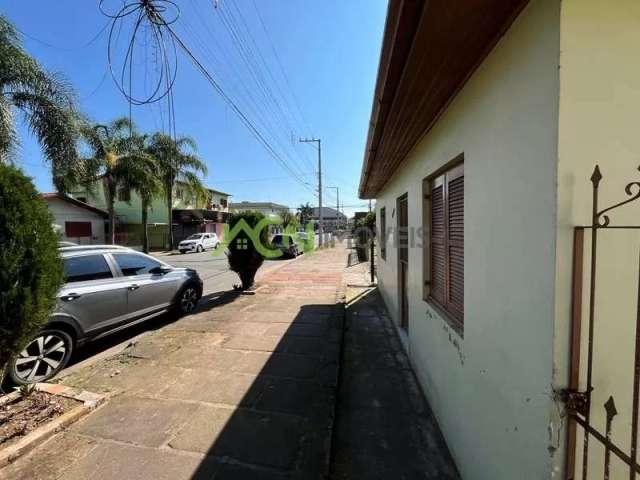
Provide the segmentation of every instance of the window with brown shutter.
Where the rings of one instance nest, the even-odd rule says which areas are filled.
[[[92,237],[92,226],[91,222],[87,222],[67,221],[65,224],[65,234],[67,238]]]
[[[380,251],[381,259],[386,261],[386,208],[382,207],[380,210],[380,235],[379,233]]]
[[[462,334],[464,319],[464,178],[463,157],[460,156],[448,167],[423,182],[424,195],[425,223],[428,227],[428,247],[424,249],[425,261],[425,299],[434,303],[443,311],[448,322]]]

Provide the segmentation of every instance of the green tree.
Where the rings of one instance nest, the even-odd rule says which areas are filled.
[[[78,135],[78,120],[79,116],[75,107],[75,99],[71,87],[58,75],[49,73],[23,49],[20,38],[15,28],[5,17],[0,15],[0,163],[6,163],[12,160],[15,155],[19,141],[16,128],[16,120],[21,117],[41,146],[45,157],[51,165],[54,184],[59,191],[65,191],[77,183],[82,172],[77,163],[78,157],[76,146]]]
[[[305,226],[308,221],[313,218],[313,209],[308,202],[306,204],[302,204],[297,208],[299,220],[301,225]]]
[[[17,169],[11,166],[0,164],[0,381],[7,362],[21,351],[30,339],[46,321],[56,302],[56,295],[63,281],[61,261],[58,254],[57,243],[58,238],[53,229],[53,221],[46,204],[37,193],[30,179]]]
[[[251,237],[242,229],[231,241],[228,246],[228,261],[230,270],[237,273],[241,281],[241,285],[235,288],[245,290],[253,286],[256,273],[264,261],[264,257],[259,252],[256,248]],[[231,214],[228,220],[230,231],[241,221],[246,222],[247,226],[253,229],[257,226],[259,222],[265,218],[262,213],[254,211],[246,211],[232,214]],[[268,233],[268,229],[266,226],[259,233],[259,240],[263,246],[269,246]]]
[[[282,211],[279,216],[282,222],[282,226],[285,230],[289,228],[295,229],[299,224],[297,216],[288,211]]]
[[[208,173],[206,166],[197,154],[197,147],[195,141],[189,137],[180,137],[175,140],[170,136],[162,133],[156,133],[151,137],[147,152],[156,159],[166,202],[169,230],[169,250],[173,250],[174,244],[173,231],[171,227],[172,223],[173,198],[175,185],[179,182],[185,184],[188,193],[202,200],[208,195],[199,175]]]
[[[134,186],[134,187],[141,199],[143,244],[143,251],[147,254],[149,250],[148,229],[148,211],[153,199],[158,197],[162,192],[162,184],[160,178],[157,177],[157,164],[154,157],[150,156],[141,167],[143,174]]]
[[[83,138],[90,151],[89,156],[83,159],[83,183],[91,184],[97,181],[102,181],[109,216],[110,230],[110,243],[115,245],[115,204],[116,196],[119,191],[130,192],[131,186],[130,180],[140,169],[139,163],[146,160],[147,154],[143,148],[144,140],[128,117],[121,117],[106,125],[98,124],[85,124],[81,129]]]

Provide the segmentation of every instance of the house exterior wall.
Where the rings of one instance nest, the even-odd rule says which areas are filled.
[[[422,180],[463,152],[465,157],[465,331],[462,339],[423,297],[423,253],[417,233],[409,241],[409,332],[405,339],[412,363],[464,479],[541,479],[550,477],[552,461],[549,453],[554,313],[556,174],[558,113],[559,3],[555,0],[532,0],[424,139],[414,149],[375,201],[379,221],[380,208],[385,207],[387,227],[396,226],[396,198],[408,193],[409,228],[419,228],[423,225]],[[397,250],[394,231],[387,234],[386,260],[379,260],[377,281],[392,318],[399,325]]]
[[[134,224],[138,224],[142,223],[141,202],[139,195],[132,190],[130,198],[130,202],[121,201],[116,199],[115,206],[116,215],[119,217],[122,223]],[[82,189],[70,192],[75,198],[82,197],[86,198],[89,204],[101,209],[108,210],[105,198],[103,184],[97,181],[90,192]],[[163,195],[152,200],[148,215],[148,224],[168,224],[168,214],[166,205],[166,201]],[[207,206],[197,202],[183,191],[183,198],[179,198],[175,193],[173,199],[173,209],[187,209],[204,208]],[[218,191],[210,191],[211,196],[210,199],[212,204],[218,206],[214,209],[223,212],[229,212],[228,206],[221,206],[221,200],[229,198]],[[176,191],[182,187],[177,186]]]
[[[640,180],[640,138],[637,119],[640,108],[640,64],[637,60],[640,41],[640,3],[634,0],[603,2],[599,0],[563,0],[561,11],[561,44],[557,234],[555,357],[555,386],[567,386],[572,282],[573,226],[591,224],[592,190],[589,180],[595,165],[599,163],[603,176],[599,191],[601,209],[628,198],[624,191],[625,184]],[[592,419],[595,427],[604,432],[604,404],[610,395],[614,398],[618,412],[613,424],[612,440],[628,453],[630,445],[633,357],[638,288],[638,256],[640,248],[640,231],[600,230],[598,242],[598,266],[594,337],[594,381]],[[640,201],[611,212],[611,225],[640,225]],[[581,374],[581,388],[585,389],[586,347],[589,265],[585,257]],[[591,441],[590,469],[594,478],[602,478],[603,449]],[[626,478],[629,472],[616,460],[612,465],[611,478]],[[586,231],[585,253],[590,253],[590,232]],[[582,439],[581,435],[578,439],[579,453]]]
[[[49,210],[54,218],[54,223],[60,226],[60,240],[74,242],[80,244],[105,244],[105,219],[101,216],[84,208],[78,207],[58,198],[46,198]],[[65,222],[91,222],[91,237],[67,237],[65,234]]]

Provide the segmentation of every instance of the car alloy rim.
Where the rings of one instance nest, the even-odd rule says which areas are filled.
[[[19,355],[14,364],[14,370],[17,377],[26,382],[37,382],[47,378],[58,369],[66,354],[67,350],[66,344],[63,338],[55,334],[47,334],[38,337],[31,342],[27,346]]]
[[[181,307],[183,312],[188,313],[192,311],[195,308],[197,300],[197,294],[196,290],[192,288],[187,288],[184,292],[181,299]]]

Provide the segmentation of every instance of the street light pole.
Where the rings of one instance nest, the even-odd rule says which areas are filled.
[[[321,154],[321,139],[312,138],[310,139],[304,139],[300,138],[300,143],[317,143],[318,155],[318,188],[319,210],[318,225],[319,223],[318,231],[320,239],[320,245],[322,245],[323,239],[323,222],[322,199],[322,177]]]

